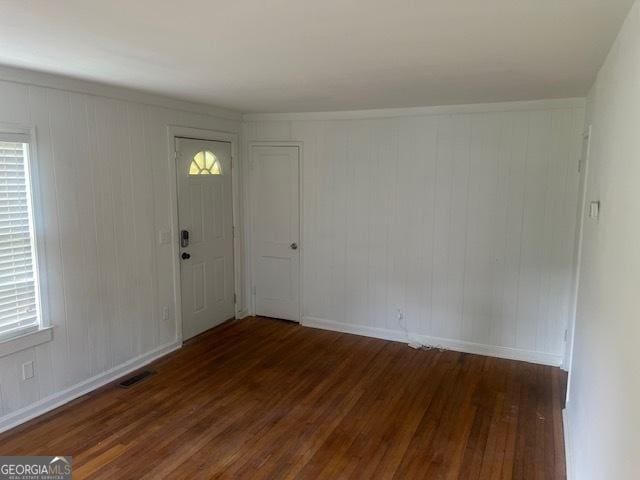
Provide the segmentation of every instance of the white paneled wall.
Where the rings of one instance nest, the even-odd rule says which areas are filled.
[[[93,382],[138,360],[152,357],[177,346],[174,295],[172,246],[158,243],[158,231],[171,228],[169,187],[174,180],[169,172],[167,125],[171,125],[237,132],[240,124],[238,119],[216,117],[185,105],[182,111],[139,101],[123,100],[64,90],[65,80],[55,78],[56,88],[48,88],[27,83],[0,81],[0,123],[35,127],[42,224],[40,229],[46,266],[43,276],[46,313],[54,326],[54,341],[0,358],[0,429],[41,408],[49,406],[91,386]],[[35,361],[36,377],[22,381],[22,363]],[[162,321],[162,306],[170,309],[169,321]],[[69,85],[76,88],[79,82],[69,81]],[[179,102],[166,101],[171,107]]]
[[[579,174],[578,170],[584,111],[582,99],[513,104],[375,112],[367,119],[367,112],[245,116],[245,137],[248,143],[264,141],[303,141],[302,195],[303,279],[303,321],[310,325],[401,340],[413,339],[463,350],[559,364],[564,350],[564,334],[572,303],[573,263]]]
[[[586,208],[583,226],[579,286],[572,367],[569,379],[570,392],[565,413],[565,431],[569,480],[635,480],[640,478],[640,408],[640,364],[639,360],[640,322],[640,197],[638,193],[640,172],[640,2],[635,2],[598,76],[589,96],[587,122],[592,126],[585,188]],[[598,219],[590,218],[588,205],[594,201],[601,202]]]

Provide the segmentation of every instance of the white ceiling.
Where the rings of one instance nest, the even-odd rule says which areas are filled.
[[[179,98],[250,112],[334,110],[435,105],[580,96],[585,96],[633,0],[226,0],[0,0],[0,63],[140,89]]]

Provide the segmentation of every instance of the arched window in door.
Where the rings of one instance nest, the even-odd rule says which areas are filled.
[[[218,158],[210,151],[200,151],[192,159],[189,169],[189,175],[222,175],[222,167]]]

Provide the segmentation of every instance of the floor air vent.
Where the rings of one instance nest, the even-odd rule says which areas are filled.
[[[133,375],[124,380],[118,384],[122,388],[129,388],[142,381],[152,375],[154,372],[146,370]]]

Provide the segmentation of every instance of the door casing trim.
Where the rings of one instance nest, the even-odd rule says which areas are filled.
[[[253,203],[255,199],[251,188],[252,176],[250,165],[253,160],[253,148],[262,146],[275,147],[298,147],[298,201],[299,223],[299,275],[298,282],[299,294],[298,323],[302,322],[304,307],[304,292],[303,285],[305,240],[303,235],[304,229],[303,199],[304,151],[304,142],[300,141],[252,141],[247,143],[247,159],[245,185],[246,198],[245,209],[245,217],[247,221],[247,229],[249,233],[247,244],[248,259],[247,263],[248,277],[249,313],[254,315],[256,311],[255,306],[255,296],[252,291],[255,283],[254,260],[255,262],[253,219]]]
[[[171,238],[173,283],[174,287],[174,312],[176,328],[176,341],[181,343],[183,339],[182,298],[179,254],[180,250],[178,235],[179,228],[178,213],[178,199],[176,155],[175,144],[176,138],[188,138],[231,143],[232,208],[233,238],[234,288],[234,292],[236,301],[234,305],[235,318],[242,318],[247,313],[242,311],[242,290],[241,286],[242,274],[240,267],[242,265],[241,234],[239,223],[240,213],[238,137],[238,133],[186,127],[174,125],[167,125],[167,132],[169,180],[170,206]]]

